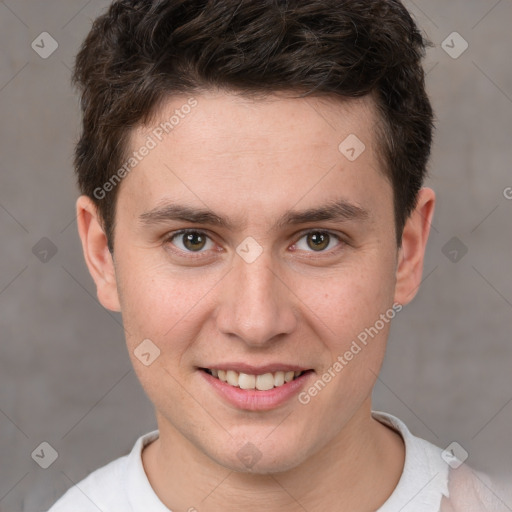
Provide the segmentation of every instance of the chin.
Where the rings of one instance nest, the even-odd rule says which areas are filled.
[[[261,443],[257,446],[249,441],[245,442],[237,442],[236,445],[241,447],[233,451],[231,447],[225,447],[222,454],[218,453],[205,452],[214,462],[228,469],[237,473],[260,475],[265,475],[285,472],[293,469],[302,463],[308,455],[304,451],[304,447],[294,447],[288,442],[288,446],[281,445],[281,450],[275,445]]]

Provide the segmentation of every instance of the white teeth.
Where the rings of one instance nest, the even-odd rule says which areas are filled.
[[[256,389],[262,391],[273,389],[274,387],[278,387],[293,380],[303,373],[302,371],[279,371],[272,373],[267,373],[259,375],[254,375],[243,373],[239,373],[232,370],[211,369],[210,371],[212,375],[222,381],[227,383],[232,386],[247,390],[252,390]]]
[[[265,390],[269,390],[273,388],[274,386],[274,377],[272,373],[267,373],[262,375],[258,375],[256,378],[256,389],[264,391]]]
[[[275,388],[284,384],[284,375],[285,375],[283,371],[279,371],[274,374],[274,382]]]
[[[255,389],[256,380],[256,376],[243,373],[239,374],[238,384],[241,389]]]
[[[229,369],[226,373],[227,383],[233,386],[238,386],[239,384],[239,375],[237,372],[230,370]]]

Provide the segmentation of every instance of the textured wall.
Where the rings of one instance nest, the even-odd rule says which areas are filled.
[[[1,330],[0,389],[0,511],[43,511],[70,486],[100,466],[129,451],[138,435],[156,427],[151,406],[131,369],[119,317],[104,310],[97,301],[94,286],[83,261],[74,215],[75,187],[71,156],[79,127],[78,102],[68,82],[75,52],[94,19],[109,2],[94,0],[7,0],[0,2],[0,179],[0,320]],[[405,2],[436,47],[427,52],[428,87],[438,119],[429,185],[437,191],[438,202],[426,260],[423,286],[416,299],[397,316],[392,329],[388,355],[375,392],[375,408],[397,414],[417,434],[443,447],[456,440],[470,453],[469,464],[495,474],[512,473],[512,443],[509,438],[512,421],[512,271],[512,172],[512,34],[510,27],[512,4],[511,0],[418,0]],[[47,469],[39,468],[30,454],[45,440],[58,451],[58,459]],[[48,57],[54,43],[41,32],[49,32],[59,47]],[[462,53],[464,41],[450,34],[456,30],[470,46]]]

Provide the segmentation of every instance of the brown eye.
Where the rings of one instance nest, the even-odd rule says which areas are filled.
[[[206,238],[202,234],[198,233],[188,233],[183,235],[183,243],[186,248],[192,251],[201,250],[204,246],[206,242]]]
[[[167,239],[169,243],[171,243],[177,247],[183,252],[203,252],[203,248],[209,249],[213,244],[212,242],[206,234],[200,231],[181,231],[175,233]]]
[[[326,231],[320,231],[309,231],[302,236],[295,245],[298,249],[308,252],[315,252],[319,253],[324,252],[333,252],[338,246],[342,245],[342,241],[339,236]],[[337,244],[332,242],[338,242]]]
[[[330,237],[329,233],[317,232],[312,232],[307,235],[307,239],[308,247],[314,250],[323,250],[329,245]]]

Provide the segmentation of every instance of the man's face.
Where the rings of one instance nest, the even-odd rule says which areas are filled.
[[[133,151],[147,143],[149,134],[158,143],[120,185],[116,216],[114,254],[117,287],[130,356],[141,384],[156,408],[162,439],[166,433],[185,437],[193,450],[224,466],[244,472],[257,459],[253,472],[281,471],[292,468],[342,436],[368,416],[371,391],[382,361],[390,323],[381,320],[395,300],[397,252],[394,224],[392,187],[381,171],[373,128],[376,119],[372,103],[366,99],[343,103],[336,100],[270,98],[254,102],[221,92],[196,95],[197,104],[160,143],[152,131],[188,101],[188,97],[174,97],[160,112],[156,123],[133,132],[131,147]],[[203,370],[237,369],[249,376],[300,368],[309,371],[295,381],[266,391],[236,389]],[[213,224],[205,217],[192,221],[172,217],[166,207],[179,205],[193,210],[208,210],[227,222]],[[138,346],[148,338],[161,352],[148,367],[136,356]],[[301,213],[328,207],[339,202],[338,216],[300,217]],[[281,383],[282,377],[278,375],[259,378],[260,387]],[[242,375],[241,382],[250,387],[256,380]],[[323,375],[325,385],[309,391]],[[366,345],[360,342],[363,331],[367,333]],[[190,234],[172,234],[184,228]],[[150,343],[144,351],[153,353]]]

